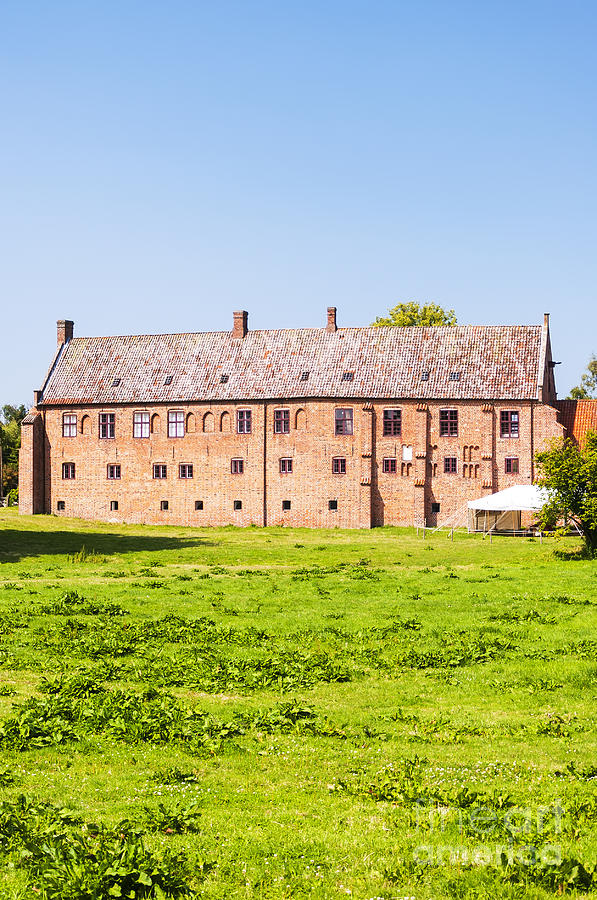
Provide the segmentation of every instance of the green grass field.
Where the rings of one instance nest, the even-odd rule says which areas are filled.
[[[562,558],[575,542],[502,538],[488,542],[467,534],[418,536],[412,530],[385,528],[369,532],[276,529],[116,527],[48,517],[25,518],[2,509],[0,523],[0,898],[73,898],[195,896],[214,898],[444,898],[549,897],[569,891],[581,897],[597,889],[597,566],[594,562]]]

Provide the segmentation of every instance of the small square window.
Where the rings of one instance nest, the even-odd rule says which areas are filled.
[[[107,478],[110,480],[117,480],[121,478],[121,464],[111,464],[107,466]]]
[[[444,473],[451,474],[457,474],[457,457],[444,457]]]
[[[235,500],[234,499],[233,504],[234,511],[238,511],[242,510],[242,501],[240,500]]]
[[[227,374],[221,374],[220,378],[220,382],[221,384],[225,384],[227,383],[229,379],[229,375]]]
[[[300,377],[300,381],[304,382],[308,380],[310,372],[308,371],[303,371]]]
[[[431,505],[431,513],[439,513],[440,511],[440,503],[438,502],[432,502]]]
[[[167,466],[163,464],[153,464],[153,479],[167,479]]]
[[[65,501],[61,500],[57,501],[57,510],[60,511],[64,511],[66,507]]]
[[[171,385],[173,380],[173,376],[172,375],[168,375],[165,377],[164,384],[165,385]]]
[[[75,463],[68,462],[62,464],[62,480],[75,480]]]
[[[193,479],[193,464],[179,464],[179,479]]]
[[[461,374],[458,370],[457,372],[450,372],[449,375],[449,380],[452,381],[459,381],[461,376]]]
[[[201,500],[196,500],[195,503],[195,509],[196,511],[200,511],[204,509],[204,502]]]
[[[339,458],[337,457],[332,459],[332,474],[346,474],[346,458]]]
[[[280,470],[280,474],[291,474],[293,471],[293,458],[282,458],[279,460]]]
[[[328,503],[328,509],[331,511],[337,511],[338,507],[338,501],[336,500],[329,500]]]
[[[118,501],[113,500],[111,501],[110,502],[110,511],[118,511],[118,507],[119,507]]]
[[[514,457],[510,457],[505,459],[505,474],[519,474],[519,458]]]
[[[244,460],[241,458],[231,459],[231,474],[244,474]]]
[[[120,386],[121,382],[121,380],[118,376],[117,378],[114,378],[112,382],[112,387],[116,387]]]
[[[287,511],[291,510],[291,501],[289,500],[283,500],[282,503],[282,509],[283,511]]]
[[[423,371],[421,375],[421,380],[424,381],[429,381],[430,376],[430,372],[426,370],[427,371]]]
[[[352,371],[347,371],[342,374],[341,380],[344,382],[352,382],[354,379],[354,372]]]
[[[383,473],[391,474],[395,474],[397,471],[397,462],[396,458],[384,458],[382,462],[382,469]]]
[[[167,500],[162,500],[160,503],[160,509],[163,511],[167,511],[169,508],[169,501]]]

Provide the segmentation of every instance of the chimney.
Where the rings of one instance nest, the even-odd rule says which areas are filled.
[[[34,404],[32,404],[36,407],[42,402],[43,394],[42,395],[42,390],[34,390],[33,394],[34,400]]]
[[[337,328],[336,319],[336,314],[337,310],[336,307],[327,307],[327,321],[326,332],[336,332]]]
[[[70,320],[57,320],[57,340],[58,346],[68,343],[72,339],[74,330],[74,322]]]
[[[248,312],[243,310],[233,312],[233,324],[232,337],[234,338],[241,339],[245,337],[248,331]]]
[[[549,328],[549,324],[550,314],[548,313],[544,313],[544,326],[545,328]]]

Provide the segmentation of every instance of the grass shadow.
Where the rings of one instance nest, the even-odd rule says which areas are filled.
[[[107,556],[118,554],[180,550],[185,548],[213,546],[213,542],[200,537],[194,538],[187,536],[182,537],[159,535],[143,535],[133,534],[127,535],[88,531],[54,531],[50,532],[12,529],[0,529],[0,560],[13,562],[20,559],[46,555],[74,555],[80,553],[84,547],[87,552]]]

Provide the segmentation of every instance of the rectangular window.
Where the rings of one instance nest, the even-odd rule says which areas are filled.
[[[236,458],[231,460],[231,474],[244,474],[244,460],[241,458]]]
[[[515,457],[505,458],[505,474],[519,474],[519,458]]]
[[[201,500],[196,500],[195,503],[195,511],[199,511],[203,510],[204,506],[204,502]]]
[[[385,409],[383,413],[383,436],[401,436],[401,409]]]
[[[101,413],[99,416],[99,435],[100,439],[115,439],[115,414],[111,413]]]
[[[274,433],[280,434],[283,433],[289,433],[290,429],[290,410],[285,409],[274,410]]]
[[[440,436],[458,436],[458,411],[454,409],[446,409],[444,410],[440,410]]]
[[[174,411],[170,410],[168,413],[168,437],[175,438],[183,437],[185,433],[184,415],[184,411]]]
[[[396,458],[384,458],[382,462],[382,469],[383,473],[394,474],[397,472],[397,462]]]
[[[337,457],[332,459],[332,474],[346,474],[346,458]]]
[[[439,513],[440,511],[440,503],[438,502],[432,502],[431,505],[431,513]]]
[[[150,416],[149,412],[134,412],[133,417],[133,438],[149,438],[150,434]]]
[[[62,480],[71,480],[75,479],[75,463],[70,462],[62,463]]]
[[[328,503],[328,509],[331,511],[337,511],[338,507],[338,501],[336,500],[329,500]]]
[[[285,511],[289,511],[291,508],[291,501],[289,500],[283,500],[282,503],[282,510]]]
[[[163,511],[167,511],[169,508],[169,501],[163,499],[160,503],[160,509]]]
[[[237,433],[242,434],[250,434],[252,429],[252,410],[237,410]]]
[[[233,507],[235,511],[239,511],[242,510],[242,501],[240,500],[234,500],[233,503]]]
[[[444,457],[444,473],[451,474],[457,473],[457,457]]]
[[[179,464],[179,479],[193,479],[193,464]]]
[[[153,479],[167,479],[167,466],[163,464],[153,464]]]
[[[118,501],[110,501],[110,511],[117,511],[118,509]]]
[[[62,431],[63,437],[77,437],[77,418],[76,414],[64,414],[63,417]]]
[[[279,460],[280,468],[280,474],[291,474],[293,471],[293,458],[282,458]]]
[[[57,510],[60,511],[64,511],[66,506],[65,501],[63,501],[59,500],[58,502],[57,500]]]
[[[337,408],[335,411],[335,435],[353,435],[353,408]]]
[[[519,411],[501,411],[500,418],[500,434],[502,438],[519,438]]]
[[[109,464],[107,467],[107,478],[110,480],[116,480],[121,478],[121,464]]]

